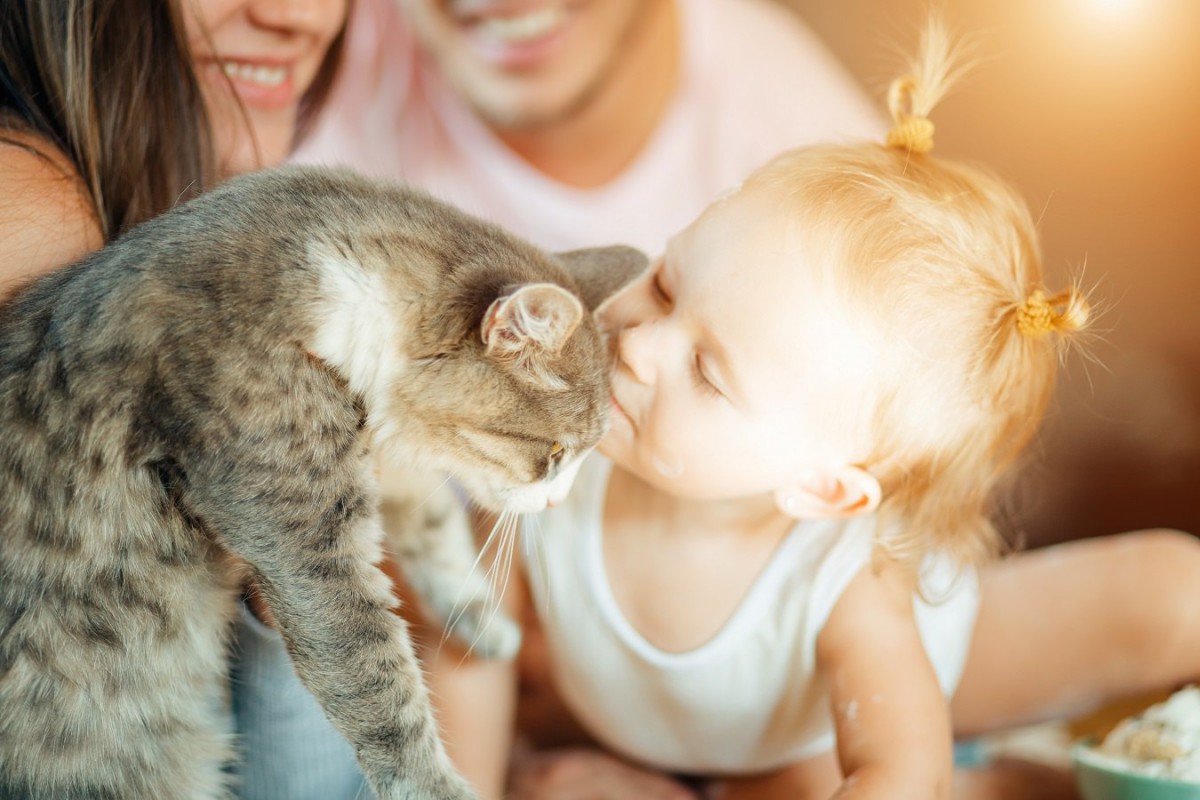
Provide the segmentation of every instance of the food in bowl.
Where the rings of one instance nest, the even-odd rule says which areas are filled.
[[[1200,687],[1191,686],[1177,692],[1165,701],[1119,723],[1089,755],[1089,760],[1110,768],[1181,782],[1200,784]]]

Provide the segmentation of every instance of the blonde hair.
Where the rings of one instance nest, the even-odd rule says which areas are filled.
[[[1000,475],[1033,436],[1053,389],[1063,336],[1086,326],[1089,306],[1077,286],[1055,293],[1044,288],[1035,225],[1026,205],[1012,189],[989,171],[928,156],[935,128],[927,117],[957,74],[948,34],[937,19],[930,21],[911,72],[893,82],[888,101],[895,124],[886,142],[809,147],[782,154],[746,182],[783,194],[806,231],[820,232],[827,278],[839,291],[855,320],[875,330],[886,349],[878,370],[879,390],[867,433],[872,447],[862,463],[882,484],[880,551],[915,565],[923,554],[938,549],[964,562],[979,563],[998,552],[1001,540],[989,519],[993,492]]]

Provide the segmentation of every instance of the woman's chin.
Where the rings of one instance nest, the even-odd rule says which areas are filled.
[[[285,161],[291,152],[292,139],[290,130],[284,135],[271,131],[264,131],[255,139],[243,136],[230,146],[223,147],[218,143],[220,170],[222,179],[277,165]]]

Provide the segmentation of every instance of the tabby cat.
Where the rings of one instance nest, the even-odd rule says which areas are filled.
[[[0,308],[0,798],[59,799],[226,798],[232,791],[223,767],[234,755],[227,699],[228,640],[241,585],[256,581],[300,676],[354,750],[380,799],[438,800],[473,796],[442,750],[413,649],[378,561],[382,536],[372,449],[379,444],[406,469],[447,471],[486,507],[531,512],[564,493],[581,456],[601,438],[609,402],[606,349],[591,312],[646,266],[642,254],[620,247],[551,255],[412,189],[315,168],[286,167],[241,177],[130,232],[107,248],[28,287]],[[407,549],[436,559],[436,543]]]

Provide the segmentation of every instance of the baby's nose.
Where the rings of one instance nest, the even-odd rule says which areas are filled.
[[[650,383],[654,378],[653,355],[655,349],[653,344],[654,334],[652,322],[623,328],[619,335],[618,353],[621,361],[636,380],[642,383]]]

